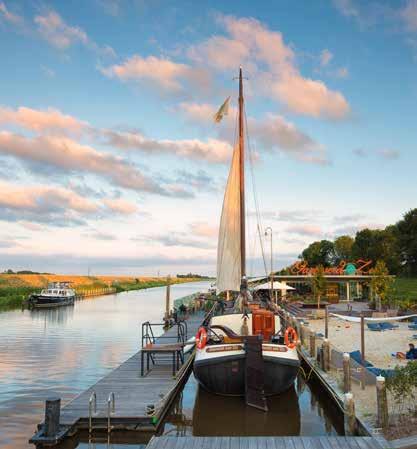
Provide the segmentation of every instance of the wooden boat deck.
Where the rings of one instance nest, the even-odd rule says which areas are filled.
[[[157,356],[157,363],[145,376],[141,378],[141,351],[139,351],[91,387],[82,393],[62,408],[60,422],[61,426],[83,428],[88,427],[89,419],[89,400],[94,390],[97,398],[97,411],[93,416],[92,424],[95,429],[102,428],[107,428],[108,406],[108,397],[113,391],[115,398],[115,410],[111,415],[111,423],[114,428],[137,428],[143,426],[150,430],[154,428],[167,411],[178,389],[189,372],[192,361],[191,355],[186,356],[185,362],[174,378],[172,374],[172,359],[169,355],[164,360]],[[195,335],[204,318],[204,314],[200,312],[190,316],[187,321],[189,338]],[[175,325],[163,334],[163,338],[156,343],[177,343],[177,329]],[[147,411],[150,404],[156,408],[154,414],[149,415]]]
[[[322,436],[304,437],[219,437],[182,437],[178,438],[166,436],[153,437],[148,444],[146,449],[384,449],[377,440],[371,437]]]

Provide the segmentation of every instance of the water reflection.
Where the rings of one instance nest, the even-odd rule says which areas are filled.
[[[164,311],[165,291],[164,287],[146,290],[134,291],[79,301],[74,305],[53,309],[17,310],[0,313],[0,448],[7,449],[33,448],[27,441],[42,418],[45,398],[56,393],[66,402],[104,376],[112,369],[137,351],[140,343],[140,323],[147,320],[160,321]],[[201,290],[207,290],[209,283],[200,283],[176,285],[172,287],[172,296],[176,298]]]
[[[265,413],[245,405],[243,398],[235,397],[224,397],[211,394],[200,387],[193,376],[191,375],[182,393],[178,398],[166,420],[162,434],[181,436],[187,435],[202,436],[286,436],[309,435],[343,435],[343,417],[334,404],[313,384],[306,384],[302,377],[298,377],[294,388],[281,395],[268,398],[269,411]]]

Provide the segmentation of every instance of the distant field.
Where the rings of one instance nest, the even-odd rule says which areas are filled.
[[[115,287],[117,292],[142,289],[166,285],[167,279],[162,277],[104,276],[85,276],[65,275],[43,274],[0,274],[0,310],[5,310],[22,306],[22,305],[30,294],[36,292],[45,287],[51,282],[67,281],[71,283],[71,287],[81,294],[87,290],[101,289],[105,287]],[[186,278],[178,278],[172,277],[170,283],[181,283],[194,281],[202,279]]]

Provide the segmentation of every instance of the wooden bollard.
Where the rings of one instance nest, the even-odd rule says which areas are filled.
[[[343,389],[344,393],[349,393],[351,390],[351,377],[350,358],[350,354],[348,353],[344,353],[343,356]]]
[[[57,435],[59,431],[60,412],[61,400],[60,398],[51,398],[46,400],[45,405],[45,412],[44,431],[44,435],[48,437],[53,437]]]
[[[388,406],[386,389],[385,378],[382,376],[377,376],[376,379],[377,406],[377,423],[378,427],[382,428],[386,428],[388,424]]]
[[[352,393],[346,393],[344,397],[344,409],[345,417],[344,421],[345,425],[345,435],[356,435],[357,431],[356,419],[355,412],[355,407]]]
[[[310,356],[314,358],[315,358],[316,354],[316,337],[315,332],[311,332],[310,335]]]
[[[329,371],[330,369],[330,345],[329,340],[325,338],[323,341],[322,347],[323,351],[322,350],[323,362],[323,370],[325,371]]]

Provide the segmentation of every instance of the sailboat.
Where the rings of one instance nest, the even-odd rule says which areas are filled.
[[[249,291],[246,276],[245,177],[244,101],[242,68],[239,68],[239,76],[238,141],[235,145],[223,203],[219,233],[217,261],[217,292],[236,292],[237,296],[232,307],[226,307],[231,312],[212,316],[207,325],[199,328],[196,338],[196,354],[193,367],[195,378],[204,389],[215,394],[235,396],[245,396],[246,404],[267,411],[266,397],[284,392],[294,384],[300,364],[296,348],[297,335],[293,328],[283,329],[277,306],[270,301],[264,307],[261,303],[253,301]]]

